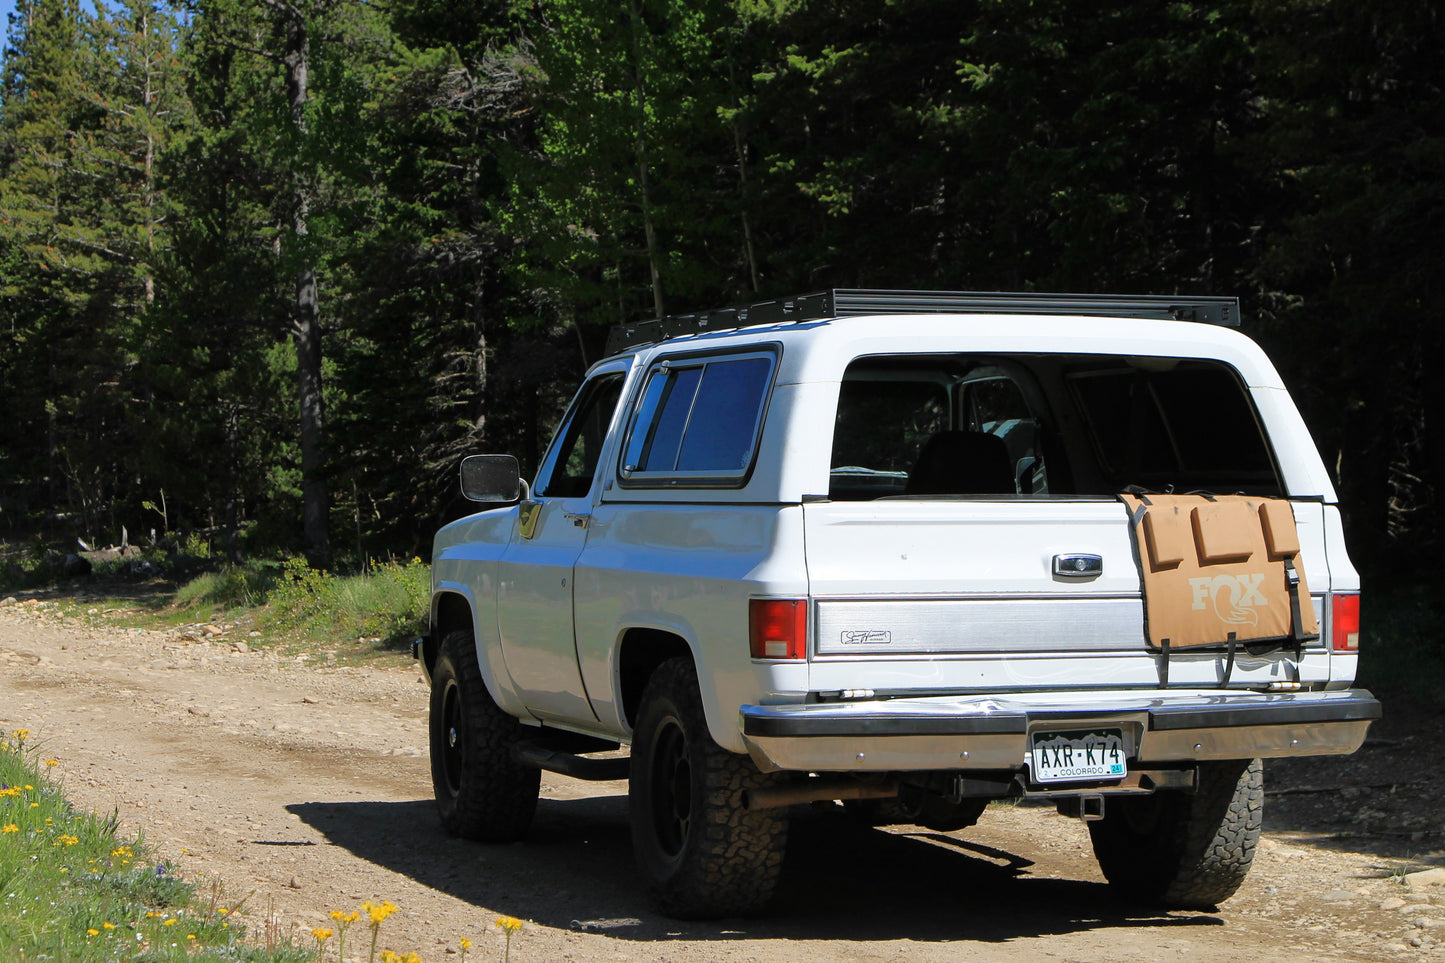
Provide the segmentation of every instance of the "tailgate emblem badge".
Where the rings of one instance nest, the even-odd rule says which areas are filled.
[[[841,644],[848,645],[881,644],[891,643],[891,631],[885,630],[842,630],[840,640]]]

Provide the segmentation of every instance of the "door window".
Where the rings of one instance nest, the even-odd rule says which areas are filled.
[[[619,400],[625,375],[621,372],[610,372],[595,377],[583,388],[558,433],[558,438],[545,459],[538,475],[536,494],[552,497],[585,497],[590,490],[611,420]]]

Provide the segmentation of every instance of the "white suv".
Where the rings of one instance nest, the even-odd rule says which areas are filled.
[[[634,852],[648,888],[665,913],[685,917],[745,914],[765,905],[778,882],[790,805],[836,799],[865,819],[953,830],[973,824],[991,798],[1042,797],[1087,820],[1105,877],[1128,896],[1173,906],[1210,906],[1232,895],[1248,869],[1261,826],[1261,757],[1354,752],[1381,707],[1356,688],[1359,579],[1346,554],[1332,483],[1280,378],[1259,347],[1238,332],[1234,299],[1009,295],[835,290],[786,301],[636,325],[615,334],[614,355],[592,366],[529,487],[510,456],[474,456],[461,466],[467,496],[500,505],[442,528],[434,544],[431,631],[417,649],[432,682],[431,744],[435,790],[445,827],[469,839],[514,840],[528,831],[543,768],[586,778],[629,778]]]

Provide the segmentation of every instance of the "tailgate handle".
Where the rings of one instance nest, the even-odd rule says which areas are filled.
[[[1103,569],[1103,561],[1101,556],[1090,554],[1063,554],[1053,556],[1052,571],[1054,578],[1074,581],[1094,579],[1102,575]]]

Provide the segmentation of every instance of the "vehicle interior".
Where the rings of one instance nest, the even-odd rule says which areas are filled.
[[[883,498],[988,498],[1111,497],[1126,489],[1279,495],[1279,475],[1248,393],[1232,368],[1215,361],[1110,355],[891,355],[858,359],[847,369],[840,388],[830,469],[830,499],[858,502]]]

